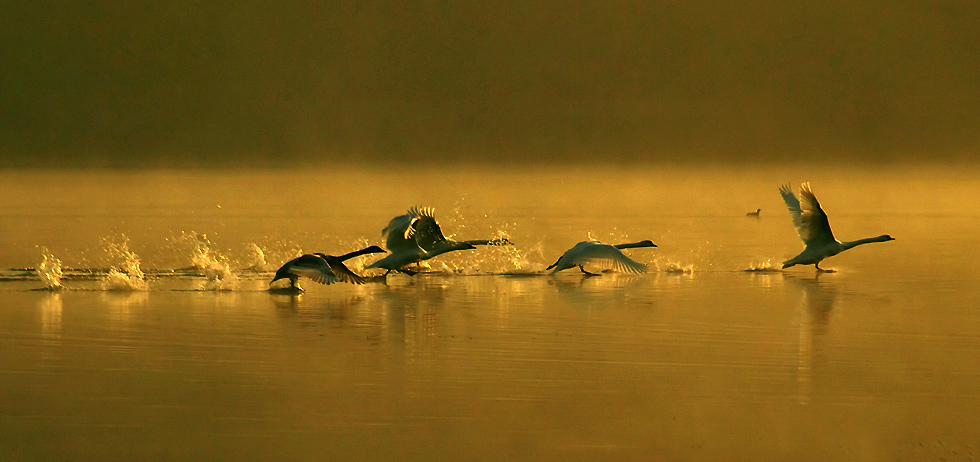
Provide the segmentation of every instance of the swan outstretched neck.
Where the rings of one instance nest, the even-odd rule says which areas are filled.
[[[818,271],[825,271],[819,267],[819,262],[826,258],[859,245],[876,242],[883,242],[895,239],[890,236],[886,235],[846,242],[838,241],[834,236],[829,224],[829,220],[810,188],[809,183],[802,183],[799,198],[794,194],[788,184],[782,185],[779,190],[788,208],[799,235],[806,246],[800,254],[784,262],[782,268],[787,268],[797,265],[813,264]]]
[[[855,241],[843,242],[841,243],[842,251],[847,250],[856,246],[869,243],[884,242],[896,239],[887,234],[875,237],[856,240]]]
[[[631,273],[642,273],[646,271],[646,265],[635,261],[623,254],[620,249],[647,247],[658,247],[649,240],[631,243],[612,245],[593,240],[580,242],[567,251],[553,264],[545,269],[552,270],[551,274],[577,266],[584,273],[588,275],[597,275],[585,270],[584,264],[600,261],[606,262],[619,271]]]
[[[382,253],[386,251],[378,246],[369,246],[369,247],[339,256],[328,255],[321,253],[306,254],[287,262],[278,270],[270,284],[280,279],[289,278],[291,288],[297,288],[296,283],[299,277],[307,277],[315,282],[323,284],[330,284],[341,281],[356,284],[362,284],[366,281],[360,276],[351,271],[343,262],[351,258],[372,253]]]
[[[378,268],[387,270],[388,272],[395,271],[403,272],[413,276],[415,272],[406,271],[403,267],[426,260],[451,251],[476,249],[475,246],[461,242],[453,242],[453,243],[445,245],[431,251],[427,251],[416,245],[415,247],[404,247],[393,250],[388,255],[381,259],[370,264],[365,268]]]
[[[375,253],[387,253],[384,249],[376,245],[372,245],[372,246],[342,255],[337,257],[333,257],[329,256],[328,257],[337,259],[342,262],[355,257],[368,254]]]
[[[656,247],[658,246],[649,240],[645,240],[633,243],[617,244],[612,246],[618,249],[637,248],[652,247]]]
[[[390,254],[366,267],[369,268],[379,268],[391,271],[403,271],[404,266],[430,259],[446,252],[475,249],[477,245],[512,245],[508,239],[501,239],[457,241],[446,238],[434,217],[434,208],[416,206],[409,210],[406,214],[393,218],[382,231],[386,241],[386,245]]]

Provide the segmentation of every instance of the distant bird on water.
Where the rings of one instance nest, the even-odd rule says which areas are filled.
[[[615,245],[605,244],[595,240],[581,242],[569,249],[553,264],[545,269],[552,270],[551,274],[577,266],[585,274],[591,276],[600,275],[585,270],[584,265],[590,262],[603,261],[610,263],[615,270],[631,273],[642,273],[646,271],[646,265],[642,264],[631,259],[622,253],[620,249],[647,247],[658,247],[649,240],[632,243],[620,244]]]
[[[390,254],[366,267],[386,269],[385,275],[396,270],[413,276],[417,272],[404,269],[405,266],[427,260],[447,252],[476,249],[475,245],[513,245],[508,239],[499,239],[456,241],[446,238],[434,217],[434,208],[416,206],[403,215],[393,218],[381,233],[386,239],[386,246]]]
[[[760,217],[761,211],[761,209],[762,208],[758,209],[754,212],[750,212],[746,213],[746,216],[752,217],[756,217],[756,218]]]
[[[831,272],[834,270],[824,270],[818,267],[822,260],[859,245],[876,242],[882,242],[894,240],[891,236],[886,235],[846,242],[837,241],[832,233],[827,216],[822,209],[810,188],[809,183],[802,183],[800,190],[800,200],[793,193],[789,184],[781,185],[780,190],[783,199],[787,205],[798,232],[806,247],[800,254],[784,262],[782,268],[787,268],[797,265],[804,265],[813,264],[818,272]]]
[[[322,253],[305,254],[284,264],[276,273],[270,284],[278,280],[287,278],[291,281],[289,288],[296,290],[300,288],[295,284],[300,277],[305,276],[320,284],[330,284],[341,281],[356,284],[363,284],[366,280],[346,267],[343,262],[351,258],[372,253],[382,253],[386,251],[378,246],[370,246],[363,249],[339,256],[326,255]]]

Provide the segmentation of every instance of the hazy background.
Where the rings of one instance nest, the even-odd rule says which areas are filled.
[[[0,166],[160,166],[287,165],[296,161],[320,163],[440,160],[489,162],[524,159],[630,161],[774,160],[814,154],[845,161],[900,162],[934,157],[954,162],[974,157],[980,145],[980,3],[973,1],[865,1],[781,2],[612,0],[608,1],[374,1],[342,2],[289,0],[277,2],[173,1],[3,2],[0,11]]]

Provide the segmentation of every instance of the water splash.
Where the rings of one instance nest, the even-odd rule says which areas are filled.
[[[239,279],[232,271],[227,261],[216,261],[211,262],[208,266],[204,268],[204,276],[206,279],[198,289],[208,291],[225,291],[232,290],[238,287]]]
[[[103,281],[103,289],[109,291],[148,291],[148,285],[145,275],[140,266],[141,262],[137,254],[129,250],[127,238],[123,237],[121,241],[116,242],[109,239],[103,239],[105,250],[109,254],[110,260],[120,262],[111,266]]]
[[[265,253],[261,247],[253,242],[246,245],[241,258],[241,265],[244,270],[256,272],[266,271],[268,268]]]
[[[771,259],[768,259],[762,262],[754,263],[750,264],[748,268],[743,271],[750,272],[778,272],[782,270],[777,267],[773,266]]]
[[[683,264],[668,260],[660,271],[667,273],[674,274],[693,274],[695,270],[694,264],[683,265]]]
[[[211,248],[211,243],[205,234],[189,233],[184,233],[182,239],[191,243],[191,263],[196,273],[206,278],[198,290],[215,291],[232,290],[238,286],[239,280],[232,270],[228,258]],[[263,260],[264,256],[256,245]]]
[[[41,249],[43,253],[41,262],[36,269],[37,276],[48,290],[58,290],[63,288],[61,281],[63,276],[62,263],[59,259],[55,257],[45,249]]]

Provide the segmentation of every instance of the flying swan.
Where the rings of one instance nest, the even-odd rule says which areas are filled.
[[[459,241],[448,239],[443,235],[441,228],[435,220],[433,208],[416,206],[403,215],[393,218],[382,231],[390,254],[366,267],[386,269],[385,276],[396,270],[413,276],[416,272],[404,269],[405,266],[423,261],[451,251],[476,249],[475,245],[513,245],[508,239],[473,240]]]
[[[553,264],[545,269],[552,270],[551,274],[577,266],[585,274],[591,276],[600,275],[585,270],[584,264],[594,261],[604,261],[610,263],[614,269],[624,272],[638,274],[646,271],[646,266],[629,258],[622,253],[620,249],[646,247],[658,247],[649,240],[632,243],[614,245],[604,244],[595,240],[581,242],[569,249]]]
[[[339,256],[326,255],[321,253],[306,254],[285,263],[276,273],[274,278],[269,285],[280,279],[288,278],[290,282],[290,289],[298,290],[297,281],[301,276],[307,277],[320,284],[330,284],[341,281],[356,284],[364,284],[365,280],[346,267],[343,262],[351,258],[372,253],[382,253],[386,251],[378,246],[370,246],[363,249]]]
[[[827,216],[820,206],[810,187],[808,182],[801,184],[799,200],[793,193],[789,184],[782,185],[779,189],[783,199],[786,203],[798,232],[806,247],[800,254],[784,262],[782,268],[787,268],[797,265],[806,265],[813,264],[818,272],[833,272],[819,268],[819,262],[826,258],[862,244],[895,240],[891,236],[886,235],[846,242],[839,241],[833,236]]]

